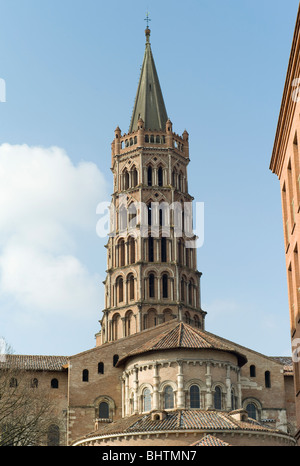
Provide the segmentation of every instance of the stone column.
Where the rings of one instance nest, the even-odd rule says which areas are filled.
[[[153,389],[152,406],[153,404],[152,409],[159,409],[159,393],[158,391],[159,383],[158,366],[156,362],[154,365],[153,385]]]
[[[133,403],[134,403],[133,408],[133,413],[136,414],[138,413],[138,388],[139,384],[138,375],[138,369],[136,366],[134,369],[135,375],[135,379],[133,385],[134,392],[134,396]]]
[[[178,388],[177,395],[177,409],[180,409],[185,407],[184,399],[183,382],[183,362],[181,361],[177,361],[178,365],[177,384]]]
[[[212,392],[211,387],[212,383],[211,372],[211,367],[209,362],[207,362],[206,365],[206,404],[205,408],[207,409],[209,408],[213,408]]]
[[[231,371],[229,363],[226,367],[226,410],[230,410],[232,409],[231,396],[231,380],[230,373]]]
[[[129,375],[126,371],[125,376],[125,398],[124,402],[125,406],[125,416],[131,415],[130,414],[130,407],[129,390]]]
[[[238,391],[237,395],[238,399],[237,401],[238,405],[238,408],[241,409],[242,407],[242,397],[241,380],[241,372],[240,368],[238,368],[237,379],[237,383]]]

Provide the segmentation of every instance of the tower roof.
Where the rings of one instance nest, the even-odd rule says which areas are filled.
[[[145,31],[146,39],[146,44],[143,62],[133,111],[129,131],[129,133],[137,130],[137,124],[140,117],[144,122],[145,129],[160,130],[164,130],[168,119],[164,101],[152,52],[149,37],[150,39],[150,30],[148,27]]]

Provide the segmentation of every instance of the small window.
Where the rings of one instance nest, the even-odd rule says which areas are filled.
[[[10,384],[9,384],[11,388],[16,388],[18,386],[18,382],[16,378],[11,378],[10,380]]]
[[[255,365],[251,365],[250,368],[250,377],[256,377],[256,369]]]
[[[265,387],[267,388],[271,388],[271,378],[270,373],[271,372],[267,371],[265,373]]]
[[[193,408],[200,408],[200,391],[199,386],[195,385],[192,385],[190,388],[190,407]]]
[[[164,405],[165,409],[173,409],[174,407],[174,392],[172,387],[170,386],[166,386],[164,393]]]
[[[119,356],[118,355],[114,355],[113,358],[113,366],[115,367],[119,359]]]
[[[248,414],[249,418],[251,418],[255,420],[257,419],[257,412],[256,407],[253,403],[249,403],[248,405],[247,403],[246,410]]]
[[[104,374],[104,364],[103,362],[99,362],[98,365],[98,373],[100,374]]]
[[[151,411],[151,393],[149,388],[145,388],[143,392],[143,410],[144,412]]]
[[[99,406],[99,418],[102,419],[109,419],[109,406],[107,402],[101,402]]]
[[[222,409],[222,395],[221,388],[217,386],[215,389],[214,398],[214,405],[215,409]]]
[[[89,371],[86,369],[85,368],[82,372],[82,381],[84,382],[88,382],[89,378]]]
[[[162,278],[163,298],[168,298],[168,276],[167,274],[163,274]]]
[[[57,379],[55,378],[51,380],[51,388],[56,389],[58,389],[59,384]]]
[[[37,388],[38,386],[38,380],[39,379],[35,378],[33,379],[32,379],[31,383],[31,387],[33,388]]]

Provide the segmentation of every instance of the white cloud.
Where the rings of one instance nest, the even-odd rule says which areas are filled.
[[[96,235],[96,208],[99,202],[106,199],[106,180],[95,164],[87,162],[74,165],[64,150],[57,147],[46,148],[4,144],[0,148],[0,282],[1,302],[12,308],[13,302],[15,311],[27,314],[29,320],[36,312],[52,315],[59,312],[61,317],[68,315],[85,315],[88,311],[97,309],[103,304],[99,300],[101,296],[100,280],[98,275],[89,271],[88,266],[77,257],[78,246],[77,239],[78,235],[89,232]],[[0,307],[0,314],[7,306]]]

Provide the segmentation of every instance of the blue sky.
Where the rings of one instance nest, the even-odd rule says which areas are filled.
[[[203,246],[198,250],[198,269],[203,273],[201,281],[202,307],[207,312],[206,330],[268,355],[290,355],[289,321],[279,183],[269,166],[299,1],[255,0],[132,1],[72,0],[0,0],[1,23],[0,36],[0,77],[6,81],[6,103],[0,103],[0,332],[18,354],[74,354],[94,346],[104,302],[102,282],[105,278],[106,260],[105,240],[96,235],[96,203],[111,199],[112,177],[110,169],[110,147],[116,126],[127,133],[133,106],[145,44],[144,30],[146,10],[150,13],[151,43],[168,114],[173,123],[174,131],[180,134],[186,129],[190,136],[189,190],[196,200],[205,204],[205,237]]]

